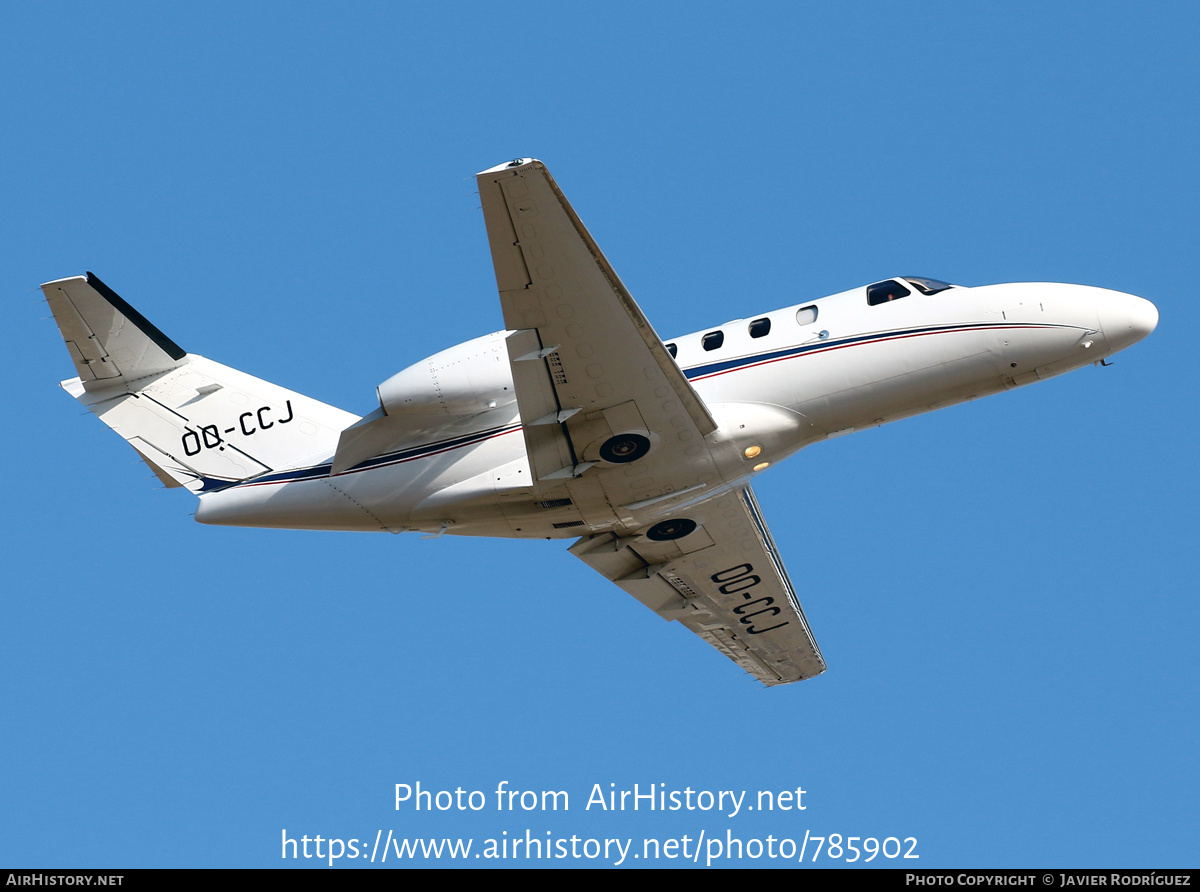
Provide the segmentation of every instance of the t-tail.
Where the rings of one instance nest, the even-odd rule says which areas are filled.
[[[197,495],[272,471],[330,461],[342,430],[359,419],[354,415],[184,350],[90,272],[84,277],[65,278],[41,286],[79,374],[60,385],[127,441],[167,487],[186,487]]]

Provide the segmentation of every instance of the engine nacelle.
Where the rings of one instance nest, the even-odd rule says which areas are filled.
[[[508,332],[496,332],[464,343],[440,352],[408,367],[390,378],[376,389],[380,404],[387,415],[473,415],[514,402],[515,394],[505,339]]]

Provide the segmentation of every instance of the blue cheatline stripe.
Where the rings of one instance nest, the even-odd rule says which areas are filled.
[[[825,340],[741,357],[684,369],[685,377],[693,381],[756,365],[842,348],[917,336],[972,331],[1024,329],[1078,328],[1074,326],[1026,323],[997,324],[993,323],[975,323],[971,324],[956,324],[884,331],[833,340]]]
[[[521,424],[515,423],[444,440],[426,444],[371,458],[337,475],[342,476],[361,472],[392,464],[396,464],[471,445],[504,434],[520,430]],[[202,493],[238,486],[243,487],[326,478],[330,476],[332,462],[267,474],[244,481],[234,482],[202,478],[203,484]]]

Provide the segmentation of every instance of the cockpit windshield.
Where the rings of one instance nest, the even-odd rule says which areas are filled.
[[[925,277],[906,276],[902,279],[912,285],[922,293],[928,295],[934,294],[957,286],[947,282]]]

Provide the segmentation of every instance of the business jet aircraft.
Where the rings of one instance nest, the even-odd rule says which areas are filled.
[[[383,530],[526,538],[577,538],[568,550],[667,620],[677,620],[768,686],[810,678],[826,668],[750,485],[756,474],[812,443],[1046,378],[1104,359],[1151,333],[1158,321],[1155,305],[1139,297],[1093,287],[1038,282],[966,288],[922,277],[899,277],[662,342],[615,273],[542,163],[520,158],[477,175],[506,330],[477,338],[413,364],[378,386],[379,408],[362,418],[183,350],[91,273],[42,286],[79,375],[61,385],[128,441],[167,487],[183,486],[200,496],[196,520],[210,524],[337,530]]]

